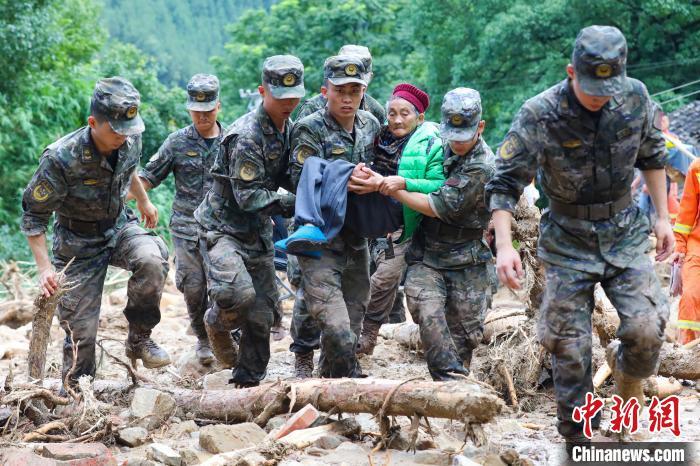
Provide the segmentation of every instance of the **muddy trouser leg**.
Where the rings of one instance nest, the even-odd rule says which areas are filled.
[[[483,337],[483,323],[485,315],[491,303],[492,282],[487,268],[493,268],[491,262],[471,265],[462,270],[448,271],[442,272],[445,279],[447,292],[446,309],[446,319],[457,353],[462,361],[465,368],[469,369],[473,350],[477,348]]]
[[[381,251],[376,258],[377,268],[370,278],[370,301],[367,307],[367,312],[364,318],[380,325],[387,322],[390,313],[394,307],[400,282],[406,268],[406,263],[404,257],[405,252],[410,244],[410,240],[394,246],[394,257],[387,259],[385,255],[387,251]]]
[[[202,258],[198,242],[173,236],[175,255],[176,277],[175,276],[176,287],[183,293],[188,312],[191,327],[195,336],[200,340],[206,341],[207,337],[203,321],[204,314],[208,307],[208,300],[206,284],[206,277]]]
[[[290,331],[293,342],[290,345],[290,351],[294,353],[308,353],[320,347],[320,337],[321,333],[318,325],[316,321],[310,314],[306,305],[302,288],[297,288]]]
[[[267,252],[247,251],[245,258],[246,270],[236,278],[236,282],[245,290],[251,285],[254,289],[255,298],[253,304],[242,309],[240,350],[238,362],[233,371],[232,382],[239,384],[248,384],[258,382],[264,378],[270,357],[270,330],[274,317],[274,309],[277,302],[278,292],[275,280],[275,272],[273,259],[274,255],[272,251]]]
[[[579,271],[545,262],[546,287],[541,308],[538,326],[538,335],[541,345],[550,352],[558,417],[558,430],[561,435],[568,437],[580,435],[583,426],[571,420],[574,407],[584,405],[586,393],[593,392],[591,358],[592,349],[591,316],[594,304],[593,293],[595,284],[601,278],[596,274]]]
[[[620,318],[620,325],[617,331],[617,336],[620,340],[616,363],[617,368],[624,373],[633,377],[644,378],[651,376],[656,372],[660,349],[664,340],[664,331],[669,315],[669,303],[661,288],[650,259],[646,256],[641,256],[625,269],[619,269],[609,266],[605,272],[605,278],[601,284],[611,302],[616,309]]]
[[[402,289],[398,289],[394,301],[393,305],[386,322],[391,323],[401,323],[406,321],[406,308],[404,303],[405,295]]]
[[[125,269],[133,273],[127,284],[127,302],[124,313],[131,327],[149,330],[155,327],[159,323],[161,316],[159,306],[166,277],[169,269],[167,248],[161,238],[147,232],[138,225],[133,224],[124,228],[120,233],[110,260],[110,265]]]
[[[445,314],[446,310],[447,285],[442,272],[420,263],[408,265],[405,287],[408,308],[414,321],[419,325],[421,341],[429,371],[434,380],[451,380],[450,372],[467,373],[459,358],[449,330]]]
[[[368,251],[366,247],[360,251],[354,251],[346,246],[342,252],[324,250],[320,260],[300,257],[299,262],[303,275],[302,283],[305,301],[311,315],[318,323],[321,330],[321,348],[324,356],[320,362],[320,376],[325,377],[354,377],[360,374],[359,367],[355,354],[355,348],[363,314],[369,295]],[[366,262],[360,264],[361,259]]]
[[[58,317],[62,327],[66,332],[63,348],[62,380],[68,372],[73,363],[70,331],[77,346],[77,360],[75,369],[71,377],[71,384],[83,375],[95,376],[96,369],[95,354],[95,343],[99,319],[103,286],[112,249],[106,249],[95,256],[88,258],[76,259],[66,270],[66,281],[74,287],[62,297],[57,309]],[[70,259],[54,257],[54,266],[60,271]]]

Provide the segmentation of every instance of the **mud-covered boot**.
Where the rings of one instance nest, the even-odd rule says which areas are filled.
[[[620,343],[619,339],[610,342],[606,349],[606,360],[612,372],[614,379],[616,393],[622,398],[625,403],[632,398],[636,398],[641,408],[643,408],[645,401],[643,389],[643,379],[631,376],[618,369],[616,364],[618,351]]]
[[[211,309],[205,313],[204,322],[206,332],[208,337],[211,350],[218,361],[226,368],[230,368],[235,366],[238,358],[238,346],[235,342],[229,330],[217,324],[211,325],[208,324],[207,315]]]
[[[313,374],[314,365],[313,358],[313,351],[310,351],[306,353],[295,353],[295,377],[302,379],[307,378],[311,378]]]
[[[364,320],[363,327],[356,352],[358,354],[363,354],[372,355],[374,349],[376,345],[379,331],[381,324],[375,322],[370,320]]]
[[[195,344],[195,353],[200,363],[204,365],[209,365],[214,362],[215,358],[208,340],[207,337],[205,337],[198,340]]]
[[[136,366],[136,360],[141,359],[144,366],[149,369],[157,368],[169,365],[171,361],[167,352],[156,344],[151,338],[151,330],[130,326],[126,346],[126,356],[130,359],[133,366]]]

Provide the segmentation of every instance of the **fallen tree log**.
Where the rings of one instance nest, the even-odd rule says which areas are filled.
[[[254,418],[270,407],[275,407],[273,415],[293,412],[309,404],[324,412],[363,413],[377,414],[382,408],[385,416],[421,416],[460,420],[469,423],[485,423],[501,412],[505,405],[497,393],[479,384],[466,380],[450,382],[414,381],[403,382],[390,380],[366,378],[362,379],[306,379],[302,381],[282,381],[264,384],[258,387],[232,390],[193,390],[154,386],[150,387],[172,394],[179,408],[197,417],[232,422],[243,422]],[[114,399],[114,392],[129,390],[130,384],[99,379],[93,383],[93,391],[98,398]],[[60,380],[47,380],[44,386],[56,390],[60,389]]]

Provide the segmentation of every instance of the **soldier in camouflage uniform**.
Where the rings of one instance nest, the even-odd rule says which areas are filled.
[[[198,245],[198,226],[192,214],[212,186],[211,167],[219,151],[223,130],[217,118],[221,106],[219,99],[219,79],[214,75],[197,74],[188,82],[186,107],[192,119],[192,124],[171,134],[139,173],[144,188],[148,190],[157,186],[172,172],[175,178],[175,198],[173,202],[170,226],[175,250],[176,286],[183,293],[188,311],[191,327],[197,339],[195,350],[197,356],[202,364],[211,364],[214,359],[204,327],[203,316],[208,306],[205,271]]]
[[[157,210],[150,202],[136,174],[136,170],[141,154],[141,134],[145,127],[138,111],[140,96],[131,83],[119,76],[98,81],[93,93],[87,126],[70,133],[47,147],[42,155],[39,165],[23,195],[22,231],[27,237],[38,267],[40,287],[46,297],[57,291],[56,270],[61,269],[74,257],[74,261],[66,270],[66,279],[73,287],[60,298],[58,315],[66,334],[63,351],[63,379],[73,364],[77,365],[68,382],[71,386],[82,375],[96,376],[95,343],[98,326],[103,286],[108,264],[132,271],[126,292],[128,298],[124,313],[130,325],[125,353],[133,361],[140,358],[148,369],[170,364],[169,355],[151,340],[150,333],[160,320],[159,303],[168,269],[167,250],[162,240],[140,227],[132,211],[124,205],[127,192],[134,197],[147,226],[153,228],[157,222]],[[53,233],[53,262],[49,262],[45,240],[45,234],[51,215],[56,212]],[[77,361],[73,362],[71,332],[73,341],[77,344]]]
[[[621,322],[616,335],[621,340],[608,348],[610,365],[613,369],[618,390],[625,399],[635,397],[643,404],[641,380],[654,372],[669,311],[651,262],[645,254],[648,245],[649,221],[631,200],[630,189],[636,167],[643,171],[659,216],[655,231],[657,239],[657,260],[663,260],[673,249],[673,235],[668,221],[664,169],[665,150],[658,114],[643,83],[625,76],[627,46],[623,34],[613,26],[591,26],[582,30],[576,40],[567,79],[526,102],[517,115],[498,153],[497,173],[487,187],[487,195],[493,215],[498,250],[497,269],[500,280],[511,288],[518,288],[522,272],[520,259],[511,242],[510,220],[519,196],[535,175],[550,202],[549,210],[542,215],[538,253],[546,268],[546,289],[542,305],[538,333],[542,345],[552,353],[552,364],[558,409],[558,428],[570,447],[584,440],[580,425],[572,421],[572,410],[584,403],[586,392],[593,392],[591,373],[591,317],[594,285],[599,281],[618,312]]]
[[[322,331],[321,341],[322,357],[320,371],[321,377],[353,377],[361,374],[355,354],[355,347],[369,297],[369,253],[366,239],[359,237],[345,226],[339,234],[324,248],[320,259],[298,257],[302,275],[303,298],[310,315],[315,319]],[[331,57],[326,60],[324,67],[324,85],[321,90],[328,102],[325,108],[298,121],[292,133],[290,171],[294,186],[298,183],[305,159],[314,156],[329,160],[341,159],[358,165],[355,170],[359,173],[363,163],[370,161],[373,151],[373,142],[380,125],[372,114],[359,109],[366,87],[364,62],[357,56],[348,55]]]
[[[271,215],[279,214],[289,218],[293,214],[295,199],[294,194],[278,194],[278,188],[284,187],[291,191],[287,176],[289,153],[290,116],[304,94],[303,66],[298,58],[288,55],[278,55],[266,59],[263,65],[262,84],[258,88],[264,100],[258,108],[235,121],[226,131],[220,152],[212,169],[214,185],[194,214],[201,227],[200,246],[205,263],[212,306],[205,314],[205,327],[217,359],[229,366],[235,365],[232,382],[239,386],[256,386],[264,376],[270,355],[269,336],[278,295],[275,278]],[[231,360],[233,343],[229,330],[242,328],[238,361]]]
[[[364,80],[369,84],[373,78],[372,63],[372,57],[368,47],[349,44],[342,46],[337,55],[354,55],[360,58],[363,62],[366,71],[364,75]],[[296,122],[307,116],[325,107],[327,100],[322,94],[318,94],[313,97],[305,101],[299,108],[296,114]],[[365,92],[360,108],[373,114],[378,121],[382,124],[386,119],[386,113],[384,107],[371,96]]]
[[[444,142],[444,164],[445,184],[438,190],[430,194],[399,190],[390,194],[396,199],[424,216],[413,237],[405,256],[408,266],[405,287],[408,308],[415,322],[419,324],[421,339],[430,374],[434,380],[449,380],[455,378],[454,374],[468,374],[473,351],[482,340],[484,315],[490,305],[495,276],[491,251],[483,237],[489,218],[484,196],[484,187],[494,172],[495,157],[481,136],[485,123],[481,118],[482,112],[479,93],[473,89],[457,88],[447,93],[442,101],[440,135]]]

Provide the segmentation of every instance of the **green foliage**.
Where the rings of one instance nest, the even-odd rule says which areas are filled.
[[[123,42],[133,44],[158,60],[160,65],[158,75],[159,79],[165,83],[184,86],[192,75],[199,72],[211,72],[212,68],[208,61],[210,56],[221,53],[225,39],[225,26],[236,19],[241,12],[249,8],[268,8],[271,1],[255,0],[182,0],[178,1],[166,0],[106,0],[103,17],[111,36]]]

